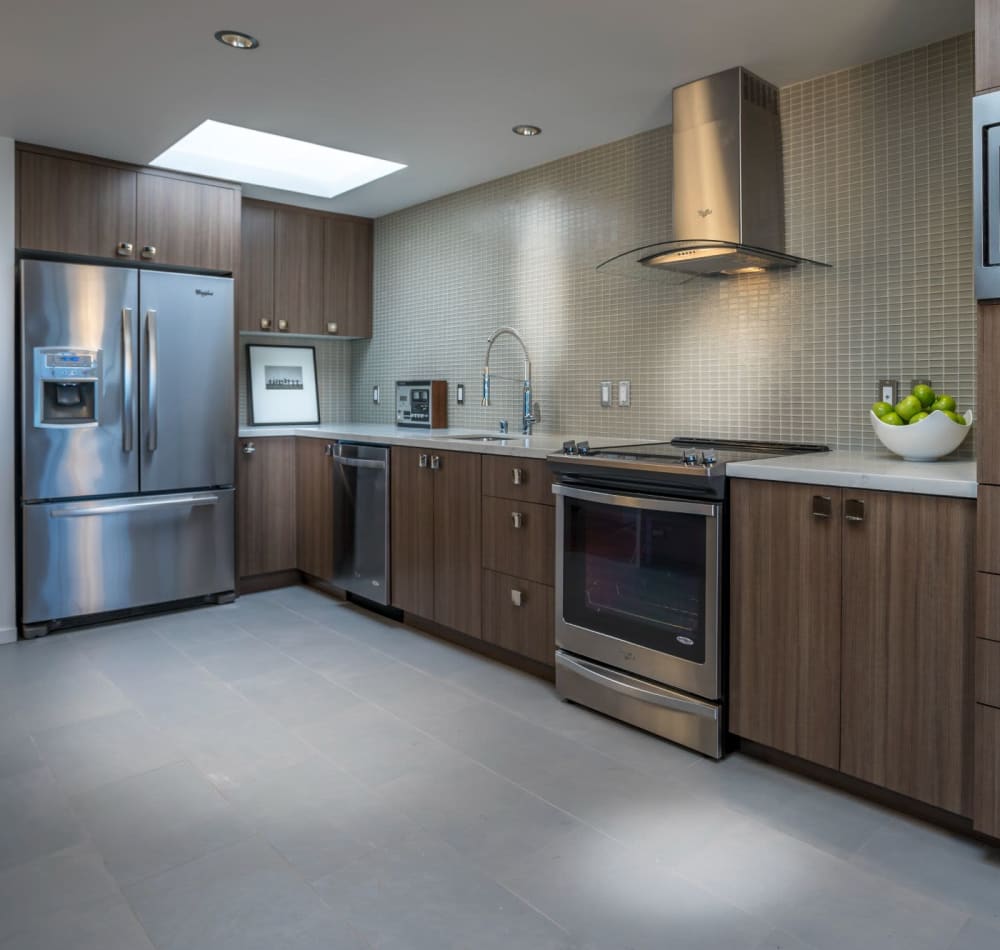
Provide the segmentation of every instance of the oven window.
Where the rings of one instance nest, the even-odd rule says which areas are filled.
[[[706,599],[706,517],[699,515],[634,509],[565,497],[563,615],[566,622],[697,663],[705,661]]]

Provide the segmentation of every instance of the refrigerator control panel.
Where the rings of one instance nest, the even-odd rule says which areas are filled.
[[[54,347],[37,347],[34,351],[34,427],[39,428],[71,428],[100,425],[101,350]]]

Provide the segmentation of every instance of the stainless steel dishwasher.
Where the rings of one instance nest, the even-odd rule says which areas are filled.
[[[384,606],[389,605],[389,447],[340,441],[334,446],[334,584],[362,598]]]

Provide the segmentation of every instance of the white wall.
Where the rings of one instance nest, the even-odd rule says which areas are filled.
[[[15,337],[14,315],[15,307],[14,271],[15,219],[14,204],[15,152],[13,139],[0,137],[0,387],[0,507],[0,644],[16,640],[15,611],[15,476],[14,449],[15,359],[14,355]]]

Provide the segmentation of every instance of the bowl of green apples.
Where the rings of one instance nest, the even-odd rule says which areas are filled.
[[[933,461],[944,457],[957,449],[968,435],[973,423],[973,415],[971,411],[960,414],[957,410],[955,398],[945,394],[938,394],[928,385],[921,384],[913,387],[911,393],[901,398],[894,406],[886,402],[875,402],[870,409],[871,424],[881,443],[892,452],[909,461]]]

